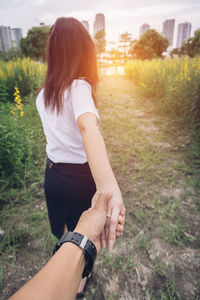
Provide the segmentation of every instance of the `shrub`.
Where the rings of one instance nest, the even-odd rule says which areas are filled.
[[[44,138],[41,123],[35,107],[35,98],[29,96],[29,102],[23,106],[23,115],[20,109],[13,114],[14,108],[8,103],[0,103],[0,165],[1,191],[9,188],[26,186],[26,184],[31,182],[31,180],[37,181],[38,174],[40,173],[39,167],[44,160],[44,152],[45,152],[43,140]],[[25,102],[28,102],[27,98]]]
[[[0,102],[13,101],[14,99],[13,95],[14,91],[14,88],[17,86],[20,91],[22,98],[23,98],[36,91],[41,85],[43,81],[46,68],[44,64],[38,63],[28,58],[24,58],[22,59],[18,58],[17,60],[8,62],[0,61]],[[3,97],[1,96],[3,93]]]

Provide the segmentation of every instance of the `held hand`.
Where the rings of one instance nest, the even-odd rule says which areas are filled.
[[[100,242],[100,235],[106,223],[108,206],[108,203],[112,196],[112,194],[110,193],[100,193],[93,206],[82,214],[76,227],[74,231],[82,234],[87,236],[95,245],[97,249],[97,251],[99,251],[101,247]]]
[[[108,216],[110,216],[110,219],[109,217],[107,218],[106,227],[105,234],[106,232],[106,241],[109,251],[112,251],[116,238],[120,236],[122,233],[124,229],[125,217],[125,208],[120,190],[118,190],[114,192],[111,200],[109,201],[108,206]]]
[[[114,245],[116,238],[121,237],[119,236],[123,233],[125,220],[125,209],[120,189],[117,187],[112,193],[112,197],[108,204],[107,217],[106,224],[101,234],[101,246],[104,247],[108,247],[109,251],[111,251]],[[94,196],[92,200],[92,207],[94,206],[97,200],[98,196],[98,191],[97,191]]]

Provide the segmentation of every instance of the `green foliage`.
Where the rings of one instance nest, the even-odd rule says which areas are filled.
[[[0,103],[2,102],[6,102],[9,98],[9,93],[8,95],[7,88],[5,82],[0,82]]]
[[[22,97],[23,98],[36,91],[42,84],[44,76],[46,69],[45,65],[41,64],[42,63],[37,63],[29,58],[24,58],[22,59],[18,58],[17,60],[8,62],[0,61],[0,102],[13,101],[14,97],[13,98],[14,88],[17,86],[19,90]]]
[[[41,61],[45,61],[46,57],[46,52],[47,40],[50,28],[49,26],[45,26],[41,27],[35,27],[29,30],[26,38],[22,38],[20,42],[20,46],[21,48],[22,54],[38,61],[43,60]]]
[[[167,282],[166,285],[166,290],[165,294],[164,292],[160,290],[160,294],[161,300],[181,300],[181,298],[178,292],[175,291],[175,289],[174,282],[170,283],[171,282]]]
[[[190,38],[184,42],[183,43],[181,49],[181,53],[182,53],[189,56],[193,58],[194,57],[198,55],[200,55],[200,29],[199,29],[195,31],[194,37]]]
[[[133,58],[145,60],[146,59],[152,60],[151,59],[159,57],[162,58],[162,53],[165,52],[169,44],[169,43],[168,39],[164,37],[153,29],[150,29],[143,34],[138,41],[134,43],[132,48],[129,53],[132,53]]]
[[[14,48],[10,48],[7,52],[3,51],[0,51],[0,60],[7,61],[19,58],[23,57],[22,56],[22,54],[20,48],[16,47],[12,47]]]
[[[27,227],[23,224],[21,226],[17,226],[14,231],[12,228],[12,230],[8,229],[1,242],[0,250],[0,254],[3,254],[5,251],[5,249],[7,253],[11,254],[14,252],[16,252],[19,247],[23,245],[24,241],[28,236],[28,231]]]
[[[1,189],[0,205],[4,204],[7,201],[4,197],[2,193],[8,189],[25,186],[31,182],[32,178],[37,177],[38,173],[38,167],[43,159],[44,151],[44,147],[40,145],[43,138],[43,134],[38,114],[36,110],[34,101],[29,95],[29,102],[24,107],[24,115],[23,117],[12,115],[10,111],[10,107],[9,103],[1,103],[0,106],[0,167]]]

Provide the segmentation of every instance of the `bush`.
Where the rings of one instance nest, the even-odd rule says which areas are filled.
[[[0,167],[1,187],[1,191],[9,188],[24,187],[34,179],[36,183],[41,164],[44,160],[45,155],[44,142],[43,144],[44,138],[43,131],[39,117],[35,107],[35,97],[28,96],[30,100],[26,99],[27,104],[23,108],[23,114],[21,114],[21,110],[17,111],[8,103],[0,103]],[[0,198],[0,202],[4,201]],[[16,105],[20,106],[17,102]],[[10,111],[15,112],[14,114]]]
[[[38,63],[28,58],[19,59],[21,58],[17,59],[18,60],[8,62],[0,61],[0,101],[2,102],[13,101],[14,99],[13,95],[16,85],[20,91],[22,98],[23,98],[36,91],[41,85],[43,81],[46,68],[44,64]]]

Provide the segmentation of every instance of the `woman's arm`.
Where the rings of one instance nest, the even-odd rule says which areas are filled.
[[[104,141],[98,127],[98,122],[96,116],[92,113],[84,113],[78,117],[77,123],[83,138],[83,142],[92,174],[96,185],[97,191],[93,199],[94,202],[98,196],[99,192],[105,192],[112,191],[112,198],[109,203],[108,209],[108,213],[111,217],[109,227],[109,231],[107,239],[108,245],[109,250],[112,250],[116,237],[116,232],[118,224],[118,221],[121,217],[121,231],[123,231],[123,225],[125,217],[125,209],[121,193],[110,164],[107,153]],[[103,239],[106,237],[104,235]]]

